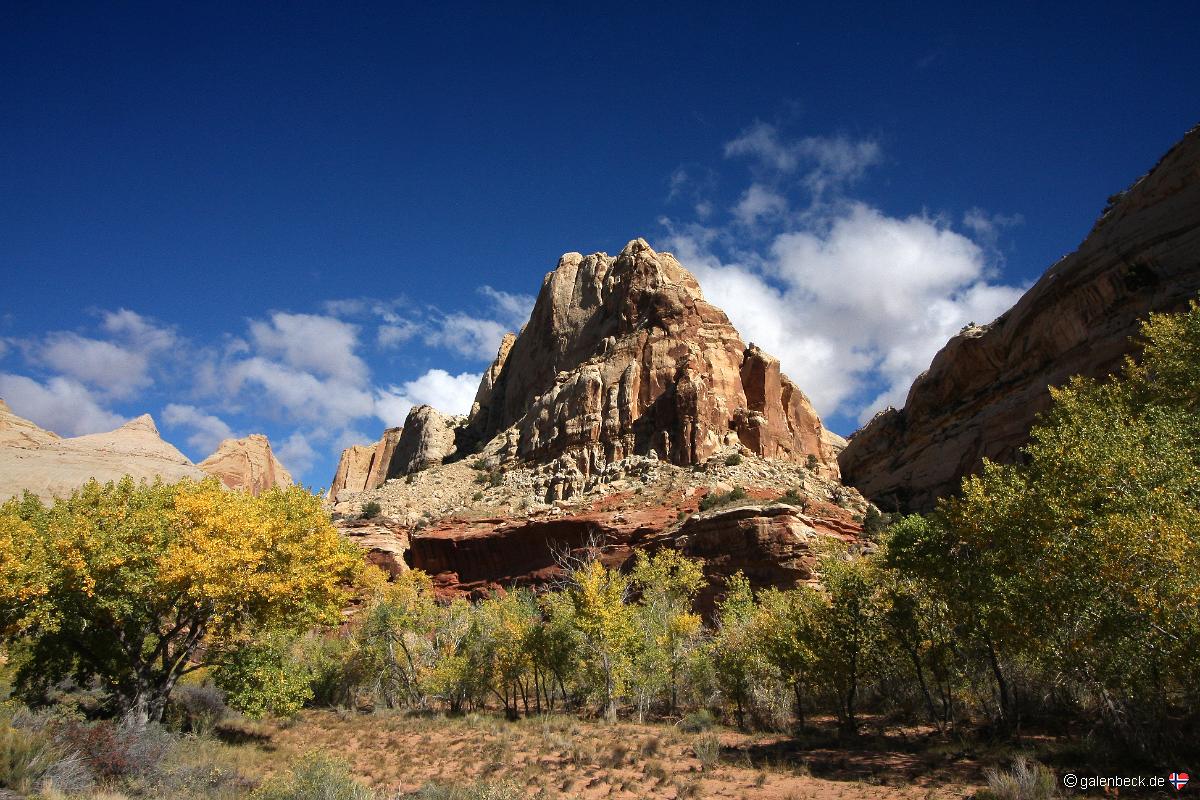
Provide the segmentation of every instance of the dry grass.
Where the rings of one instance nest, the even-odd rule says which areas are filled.
[[[208,743],[205,747],[229,749],[196,755],[198,759],[224,757],[235,759],[240,771],[265,776],[286,772],[286,765],[312,751],[331,754],[344,759],[356,777],[376,790],[380,798],[461,798],[509,796],[549,798],[770,798],[801,797],[834,800],[959,797],[971,790],[961,781],[943,774],[895,781],[888,787],[872,781],[876,766],[868,760],[898,758],[898,754],[868,754],[850,762],[839,774],[813,776],[800,758],[761,755],[780,744],[780,737],[747,735],[720,728],[690,735],[670,726],[590,722],[557,715],[510,722],[487,713],[454,718],[411,716],[398,711],[363,715],[311,710],[292,725],[267,724],[226,726],[222,735],[238,744]]]

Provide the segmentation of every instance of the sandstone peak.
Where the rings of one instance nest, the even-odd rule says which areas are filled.
[[[64,496],[90,479],[107,482],[129,475],[138,480],[151,480],[158,477],[169,482],[185,478],[201,479],[206,475],[172,445],[162,440],[152,418],[148,414],[137,417],[114,430],[68,438],[60,438],[11,413],[0,413],[0,499],[28,490],[47,500],[57,496]]]
[[[128,421],[117,429],[123,431],[145,431],[159,437],[160,433],[152,416],[148,413],[143,414]]]
[[[353,447],[343,452],[330,496],[375,488],[383,481],[367,480],[365,474],[382,470],[389,479],[481,451],[488,463],[561,461],[584,478],[625,457],[653,455],[680,466],[700,463],[722,448],[739,447],[768,458],[805,462],[812,456],[836,477],[836,456],[845,442],[825,429],[805,394],[780,371],[778,360],[742,340],[724,312],[704,299],[698,280],[669,253],[657,253],[644,238],[631,239],[617,255],[565,253],[545,277],[528,322],[519,333],[506,335],[491,366],[484,372],[468,419],[452,420],[427,407],[413,408],[394,447]]]
[[[291,486],[293,482],[292,476],[275,457],[268,438],[262,434],[253,434],[239,439],[226,439],[221,442],[215,452],[196,465],[207,474],[218,477],[227,488],[248,492],[256,496],[271,488]]]

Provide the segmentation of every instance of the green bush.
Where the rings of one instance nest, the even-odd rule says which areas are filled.
[[[678,724],[680,730],[690,733],[699,733],[704,732],[712,728],[715,724],[715,719],[712,713],[706,709],[699,710],[685,715]]]
[[[379,516],[382,512],[381,505],[376,501],[369,501],[362,505],[360,516],[360,519],[371,519]]]
[[[739,501],[746,499],[748,495],[743,487],[736,487],[729,492],[725,493],[710,492],[699,502],[699,510],[705,511]]]
[[[693,752],[701,764],[701,769],[705,772],[710,772],[720,763],[721,749],[719,737],[715,734],[710,733],[698,737],[693,744]]]
[[[299,761],[293,768],[289,776],[267,781],[251,794],[251,800],[371,800],[372,792],[366,787],[354,780],[345,762],[318,754],[310,754]]]
[[[809,454],[806,459],[806,467],[810,470],[815,470],[818,466],[818,458],[813,454]]]
[[[735,453],[726,457],[724,462],[726,466],[734,467],[741,464],[743,459],[740,454]]]
[[[294,716],[313,695],[307,671],[292,657],[291,642],[281,637],[272,637],[245,645],[234,651],[214,672],[214,678],[218,687],[226,692],[226,702],[232,707],[251,717],[271,716]]]

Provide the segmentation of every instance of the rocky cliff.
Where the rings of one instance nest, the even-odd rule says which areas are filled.
[[[983,458],[1012,463],[1025,443],[1036,415],[1049,405],[1048,387],[1062,384],[1072,375],[1102,376],[1113,371],[1132,350],[1138,322],[1151,311],[1178,309],[1200,292],[1200,126],[1191,130],[1149,173],[1113,199],[1080,247],[1051,267],[1014,307],[989,325],[968,328],[949,342],[912,386],[903,409],[882,412],[853,437],[839,459],[844,480],[887,510],[922,510],[958,488],[961,478],[979,467]]]
[[[379,441],[371,445],[353,445],[343,450],[327,495],[330,499],[335,500],[381,486],[390,477],[395,477],[397,473],[389,474],[393,456],[402,434],[402,427],[385,429]]]
[[[567,458],[585,476],[613,461],[654,451],[660,458],[678,465],[698,464],[722,446],[738,441],[756,454],[786,460],[804,460],[810,454],[832,467],[836,461],[836,440],[830,438],[805,395],[779,371],[779,361],[744,343],[722,310],[706,301],[695,278],[669,253],[656,253],[644,240],[635,239],[617,255],[568,253],[545,279],[527,325],[511,344],[505,342],[495,363],[485,376],[467,427],[472,437],[484,442],[504,437],[500,453],[531,462]]]
[[[544,280],[530,319],[519,334],[504,337],[493,365],[483,375],[469,418],[452,422],[426,406],[412,410],[386,472],[391,478],[479,452],[492,464],[556,462],[583,481],[627,457],[652,455],[675,465],[696,465],[723,447],[743,447],[755,455],[800,463],[812,458],[836,475],[838,453],[845,442],[825,429],[805,394],[780,371],[778,360],[742,340],[722,310],[706,301],[695,278],[669,253],[656,253],[644,240],[635,239],[617,255],[566,253]],[[358,479],[371,457],[362,446],[345,450],[330,495],[378,487]]]
[[[161,438],[153,420],[149,415],[143,415],[112,431],[70,438],[61,438],[12,413],[8,406],[0,402],[0,500],[29,491],[47,500],[55,496],[65,496],[91,478],[101,481],[117,480],[126,474],[138,479],[152,480],[157,476],[169,481],[185,478],[202,479],[207,475],[174,447]]]
[[[227,439],[221,442],[216,451],[196,465],[206,473],[218,477],[227,488],[246,491],[256,496],[273,487],[285,487],[293,484],[292,476],[275,457],[268,438],[261,434],[253,434],[240,439]]]

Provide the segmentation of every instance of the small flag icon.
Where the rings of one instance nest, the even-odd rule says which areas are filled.
[[[1168,782],[1178,791],[1188,784],[1189,778],[1188,773],[1182,773],[1174,772],[1169,775]]]

